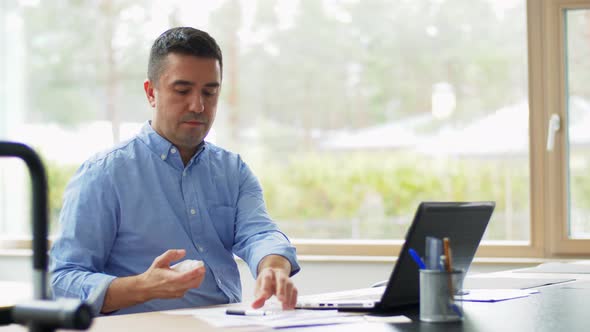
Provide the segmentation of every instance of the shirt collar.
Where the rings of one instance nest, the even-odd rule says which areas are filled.
[[[161,160],[167,160],[170,153],[173,148],[176,149],[173,144],[163,137],[158,134],[151,126],[151,121],[147,121],[142,128],[138,135],[139,139],[143,141],[153,152],[160,156]],[[196,151],[195,155],[197,155],[206,147],[206,143],[204,140],[198,147]]]

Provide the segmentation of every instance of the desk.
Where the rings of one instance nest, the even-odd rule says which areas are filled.
[[[590,288],[580,289],[563,288],[563,283],[540,288],[540,293],[528,297],[493,303],[464,303],[465,318],[462,323],[448,323],[436,324],[419,322],[417,318],[418,312],[417,308],[407,310],[401,313],[411,318],[414,322],[399,324],[371,323],[326,326],[311,328],[289,329],[289,331],[306,331],[313,332],[324,331],[333,332],[356,331],[372,332],[397,331],[581,331],[587,331],[590,318]],[[159,312],[146,313],[96,318],[90,330],[98,332],[109,331],[197,331],[220,331],[211,327],[195,318],[188,316],[169,315]],[[574,278],[589,281],[590,275],[556,274],[531,274],[502,272],[489,274],[485,276],[542,277],[555,277]],[[24,327],[13,325],[0,328],[0,332],[27,331]],[[265,329],[248,329],[233,331],[265,331]]]
[[[0,281],[0,306],[7,306],[12,305],[20,301],[24,301],[33,298],[33,292],[31,283],[17,282]]]

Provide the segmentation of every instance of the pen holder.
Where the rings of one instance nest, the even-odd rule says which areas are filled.
[[[451,272],[421,269],[419,270],[420,288],[420,320],[426,322],[444,322],[461,321],[463,317],[462,301],[455,301],[454,297],[462,288],[462,283],[464,275],[464,271],[456,270]]]

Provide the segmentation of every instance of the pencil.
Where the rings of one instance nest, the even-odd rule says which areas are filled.
[[[454,298],[453,278],[452,255],[449,238],[445,237],[443,240],[443,245],[444,253],[446,257],[445,262],[445,267],[448,274],[449,301],[449,305],[454,312],[456,313],[458,317],[462,318],[462,313],[455,303]]]
[[[448,274],[448,281],[449,295],[451,303],[452,303],[454,299],[453,296],[454,291],[453,287],[452,274],[452,261],[451,254],[450,241],[448,237],[444,237],[446,238],[443,238],[443,248],[445,256],[445,268]]]
[[[450,241],[448,237],[444,237],[446,238],[443,238],[443,247],[445,258],[446,256],[445,263],[445,268],[447,272],[452,272],[452,261],[451,254]]]

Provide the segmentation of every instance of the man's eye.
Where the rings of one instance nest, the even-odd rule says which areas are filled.
[[[181,95],[185,95],[189,93],[190,90],[176,90],[177,93]]]
[[[204,90],[203,93],[206,96],[214,96],[217,92],[217,90]]]

